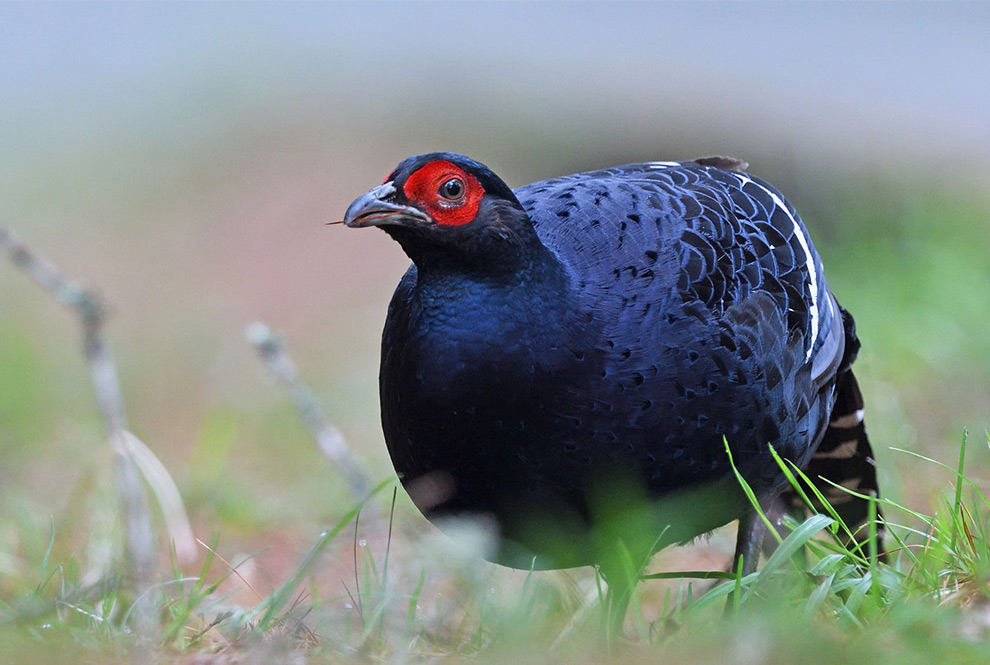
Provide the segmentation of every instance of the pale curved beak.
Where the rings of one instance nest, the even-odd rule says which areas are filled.
[[[372,226],[395,225],[406,225],[418,223],[431,223],[430,218],[423,212],[412,206],[404,206],[391,202],[396,190],[393,183],[388,182],[374,188],[351,203],[346,212],[343,220],[347,227],[360,228]]]

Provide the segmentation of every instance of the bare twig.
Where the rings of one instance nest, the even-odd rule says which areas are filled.
[[[174,481],[166,468],[149,447],[130,431],[124,430],[123,433],[128,455],[134,462],[151,491],[163,515],[167,533],[171,540],[177,560],[187,564],[196,558],[195,539],[181,495]]]
[[[50,262],[28,250],[15,234],[4,227],[0,227],[0,246],[6,250],[15,264],[58,301],[73,310],[82,325],[84,354],[90,365],[91,377],[98,403],[107,424],[110,445],[114,455],[115,480],[122,504],[125,521],[127,550],[132,574],[139,593],[150,586],[153,580],[155,565],[155,541],[147,498],[138,470],[130,454],[126,437],[127,425],[119,381],[113,357],[104,340],[102,329],[107,316],[107,308],[99,296],[67,278]]]
[[[246,328],[246,336],[261,356],[273,377],[287,388],[305,425],[326,457],[341,470],[355,496],[365,498],[372,486],[368,476],[349,449],[343,434],[326,419],[317,402],[312,391],[300,379],[296,368],[277,335],[265,323],[253,322]]]

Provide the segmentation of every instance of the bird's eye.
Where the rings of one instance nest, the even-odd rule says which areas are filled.
[[[465,189],[463,181],[459,178],[451,178],[442,183],[439,189],[439,194],[444,198],[450,201],[459,201],[464,195]]]

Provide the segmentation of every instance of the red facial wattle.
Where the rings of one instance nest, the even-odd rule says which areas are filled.
[[[409,201],[422,207],[431,215],[438,225],[447,226],[459,226],[469,223],[476,217],[480,202],[485,192],[477,178],[451,162],[440,160],[427,163],[409,176],[403,186],[403,192]],[[447,198],[441,192],[441,188],[453,179],[458,179],[463,186],[463,194],[455,199]]]

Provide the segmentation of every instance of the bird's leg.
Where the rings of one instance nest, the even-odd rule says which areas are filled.
[[[768,558],[774,553],[780,541],[788,535],[789,531],[784,525],[785,519],[789,517],[799,523],[808,516],[807,509],[801,504],[797,504],[788,493],[777,496],[765,511],[767,516],[779,535],[779,538],[763,538],[762,554]],[[794,559],[803,564],[806,559],[806,551],[804,547],[794,554]]]
[[[760,516],[756,507],[750,506],[739,520],[735,551],[729,572],[737,572],[741,579],[756,571],[763,543],[767,533],[766,525]],[[727,598],[723,614],[727,618],[733,616],[737,608],[738,599],[731,593]]]
[[[767,529],[756,508],[751,506],[739,520],[735,550],[731,570],[740,570],[740,559],[742,557],[741,574],[744,577],[756,571],[764,539],[767,534]]]

